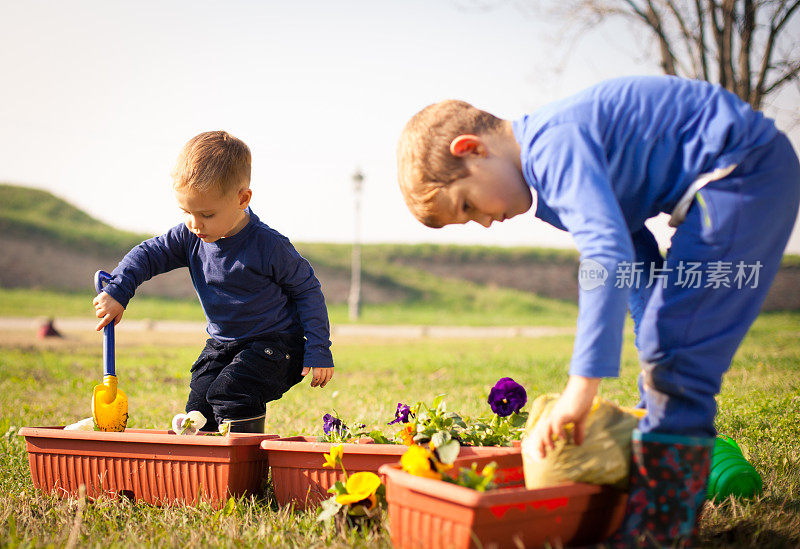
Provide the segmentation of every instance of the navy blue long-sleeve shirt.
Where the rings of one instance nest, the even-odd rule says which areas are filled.
[[[333,367],[328,316],[320,284],[310,264],[297,252],[288,239],[262,222],[251,210],[248,224],[235,235],[209,243],[202,241],[182,224],[174,227],[165,234],[145,241],[131,250],[112,273],[112,281],[103,289],[125,307],[140,284],[156,275],[181,267],[187,267],[207,319],[207,331],[211,337],[223,341],[229,341],[260,336],[278,332],[301,333],[306,337],[304,367]]]
[[[700,175],[740,163],[753,149],[768,143],[778,134],[773,122],[729,92],[710,83],[665,76],[622,78],[606,81],[573,96],[551,104],[513,122],[514,136],[520,145],[523,176],[537,194],[536,216],[556,227],[571,232],[583,262],[590,259],[600,264],[609,275],[603,285],[579,291],[579,316],[570,373],[594,378],[618,375],[624,321],[631,287],[614,284],[619,264],[635,262],[638,254],[652,260],[654,240],[643,233],[645,220],[662,212],[671,213],[687,188]],[[635,316],[641,314],[642,300],[636,289],[630,307]]]

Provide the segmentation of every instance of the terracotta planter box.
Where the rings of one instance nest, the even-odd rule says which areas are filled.
[[[62,427],[23,427],[18,433],[25,437],[32,479],[35,487],[61,496],[76,495],[81,484],[85,485],[87,496],[93,498],[103,495],[115,497],[121,495],[153,504],[173,502],[195,503],[201,500],[216,504],[223,503],[228,497],[259,492],[266,474],[268,462],[258,445],[265,439],[278,438],[278,435],[231,434],[227,436],[178,436],[169,431],[130,429],[120,432],[64,431]]]
[[[331,495],[326,491],[338,481],[344,481],[344,476],[341,471],[323,467],[324,461],[323,453],[329,453],[334,444],[315,441],[317,437],[296,436],[262,441],[261,446],[267,453],[271,471],[274,491],[277,502],[282,506],[293,502],[298,509],[312,508]],[[360,444],[344,443],[343,465],[349,474],[361,471],[369,471],[378,474],[382,464],[397,463],[407,447],[399,444],[376,444],[370,443]],[[512,454],[520,454],[520,448],[504,447],[462,447],[460,456],[488,456]],[[521,467],[519,471],[510,472],[511,476],[517,475],[521,478]]]
[[[397,548],[444,548],[464,549],[474,547],[554,547],[584,545],[600,542],[616,531],[623,517],[628,494],[608,487],[573,483],[530,491],[524,487],[524,480],[516,482],[516,486],[481,492],[440,481],[409,475],[394,464],[381,466],[381,472],[386,478],[389,525],[393,545]],[[513,466],[505,457],[496,460],[500,470],[512,470]],[[508,456],[518,460],[518,467],[522,466],[520,457]],[[460,460],[462,466],[467,466],[470,460]]]

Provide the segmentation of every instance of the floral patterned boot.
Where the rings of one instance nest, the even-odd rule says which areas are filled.
[[[635,430],[632,437],[632,461],[628,502],[625,517],[619,531],[608,540],[610,547],[689,547],[696,532],[696,521],[706,497],[706,489],[714,437],[693,437],[656,433],[645,433]]]

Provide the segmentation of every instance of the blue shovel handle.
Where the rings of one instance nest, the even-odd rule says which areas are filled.
[[[104,376],[109,375],[115,376],[115,351],[114,328],[114,322],[113,320],[103,328],[103,366]],[[104,283],[110,282],[112,278],[110,274],[102,270],[98,270],[95,274],[94,279],[95,288],[98,294],[102,292]]]

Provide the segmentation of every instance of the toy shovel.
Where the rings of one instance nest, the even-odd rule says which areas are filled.
[[[118,388],[115,367],[114,322],[112,321],[103,328],[103,383],[94,387],[92,398],[92,415],[98,429],[102,431],[120,432],[125,430],[128,417],[128,400],[126,394]],[[95,287],[98,293],[102,292],[104,283],[111,281],[111,275],[104,271],[98,270],[94,278]]]

